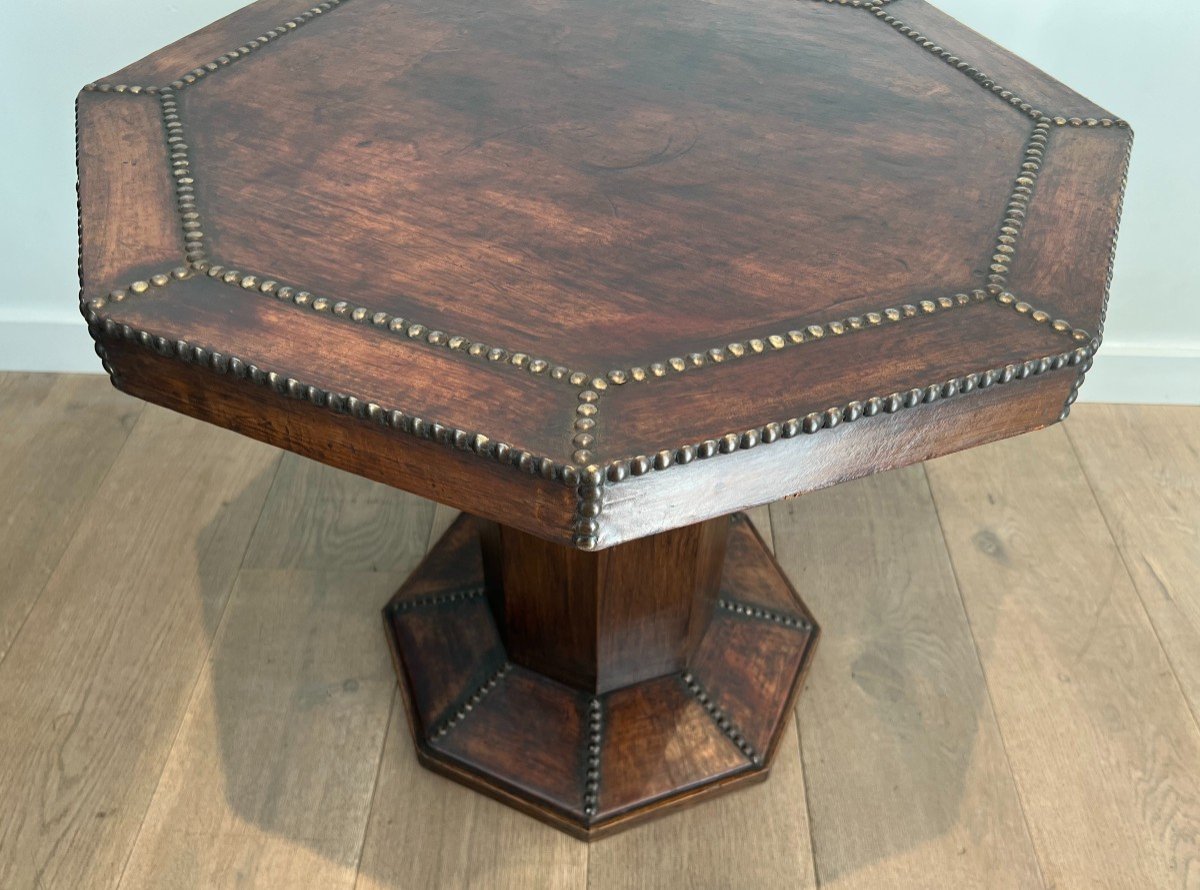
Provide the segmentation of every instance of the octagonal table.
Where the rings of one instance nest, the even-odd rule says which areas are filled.
[[[422,763],[585,838],[765,775],[817,641],[817,626],[740,509],[1045,426],[1065,416],[1099,345],[1131,133],[1124,123],[920,0],[438,0],[328,0],[306,10],[290,0],[263,0],[83,90],[78,100],[82,308],[105,368],[123,391],[465,511],[385,609],[385,621]]]

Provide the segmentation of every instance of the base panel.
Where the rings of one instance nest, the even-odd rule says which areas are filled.
[[[480,521],[465,514],[454,523],[383,611],[385,623],[421,764],[584,839],[597,838],[711,795],[765,778],[814,651],[820,630],[751,524],[740,514],[733,515],[717,610],[686,670],[594,696],[510,662],[488,604],[479,539]]]

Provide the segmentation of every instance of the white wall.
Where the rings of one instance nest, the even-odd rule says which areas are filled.
[[[0,268],[5,270],[0,288],[0,370],[101,371],[78,308],[76,199],[75,195],[74,98],[83,86],[247,4],[245,0],[43,0],[31,3],[0,0],[0,178]]]
[[[1200,18],[1188,0],[934,0],[943,10],[1025,58],[1132,124],[1136,137],[1124,210],[1104,345],[1081,393],[1084,400],[1200,402],[1200,277],[1189,265],[1200,253],[1200,105],[1196,97],[1194,64],[1200,54]]]
[[[1200,50],[1200,20],[1188,0],[938,0],[943,9],[1025,57],[1115,113],[1131,120],[1137,134],[1105,344],[1083,393],[1090,400],[1200,402],[1200,275],[1189,271],[1190,259],[1200,254],[1200,126],[1192,64]],[[173,2],[141,0],[56,0],[26,4],[6,0],[0,40],[0,228],[0,369],[99,370],[77,310],[73,103],[77,88],[239,7],[240,0]]]

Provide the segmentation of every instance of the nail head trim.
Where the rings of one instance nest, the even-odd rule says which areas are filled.
[[[472,588],[425,596],[399,602],[390,607],[393,614],[404,614],[412,611],[435,607],[447,604],[455,604],[468,602],[482,598],[486,590],[481,586]]]
[[[439,740],[464,721],[474,709],[508,674],[512,668],[512,664],[507,661],[498,669],[483,683],[472,692],[461,699],[450,716],[445,719],[430,731],[429,737],[431,741]]]
[[[125,291],[115,291],[107,298],[96,298],[83,305],[84,316],[95,335],[124,339],[173,358],[270,388],[280,395],[300,400],[371,423],[422,438],[510,466],[532,475],[574,486],[581,486],[579,470],[574,466],[560,463],[548,457],[492,440],[485,434],[446,425],[352,395],[330,391],[262,367],[240,357],[227,355],[211,347],[194,344],[182,338],[172,341],[100,314],[109,301],[118,302],[136,291],[132,285]],[[600,469],[593,467],[595,477],[599,477]],[[172,274],[167,280],[179,280]]]
[[[218,282],[328,316],[334,317],[412,342],[458,352],[480,361],[510,366],[538,377],[544,377],[573,386],[574,373],[564,366],[544,358],[535,358],[526,353],[470,340],[465,336],[431,328],[411,319],[376,310],[344,300],[334,300],[282,282],[277,278],[230,268],[220,264],[211,264],[203,260],[192,265]]]
[[[603,707],[600,698],[592,697],[589,702],[588,710],[585,759],[583,814],[590,820],[598,813],[601,774],[601,763],[603,720]]]
[[[657,367],[661,373],[637,375],[638,367],[626,372],[618,370],[610,371],[607,379],[619,385],[629,381],[644,382],[665,376],[670,372],[678,373],[759,355],[766,355],[786,348],[883,326],[986,301],[989,295],[983,288],[977,288],[886,308],[868,311],[860,314],[772,333],[690,353],[686,357],[674,356],[663,361],[651,363],[650,368]],[[612,380],[615,374],[621,379]]]
[[[1025,147],[1020,171],[1015,180],[1013,190],[1010,194],[1000,230],[988,268],[987,281],[987,291],[994,296],[1006,291],[1011,265],[1016,253],[1018,241],[1034,194],[1034,189],[1047,148],[1050,126],[1049,121],[1043,119],[1036,123]]]
[[[712,699],[704,687],[690,671],[685,671],[679,676],[685,688],[707,713],[717,726],[755,767],[763,765],[762,757],[749,742],[739,728]]]
[[[805,619],[789,615],[773,610],[721,597],[717,602],[718,607],[724,610],[743,617],[768,622],[804,632],[813,631],[813,625]]]
[[[801,434],[810,435],[883,413],[891,414],[941,400],[1035,376],[1069,366],[1077,367],[1087,361],[1092,354],[1093,340],[1087,336],[1088,342],[1071,350],[969,374],[911,389],[852,401],[846,404],[768,424],[752,430],[724,435],[719,440],[711,439],[658,453],[672,454],[676,459],[661,464],[642,455],[610,461],[605,468],[605,478],[614,483],[655,470],[688,463],[693,459],[706,459],[796,437]],[[688,460],[678,459],[686,451]]]

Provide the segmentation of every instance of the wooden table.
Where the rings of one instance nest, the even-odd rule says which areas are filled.
[[[817,625],[739,509],[1042,427],[1065,417],[1100,343],[1131,133],[1124,123],[920,0],[566,0],[327,0],[305,11],[290,0],[263,0],[84,89],[78,100],[82,309],[113,384],[137,396],[466,511],[383,611],[421,762],[581,837],[593,837],[765,775],[818,640]]]

